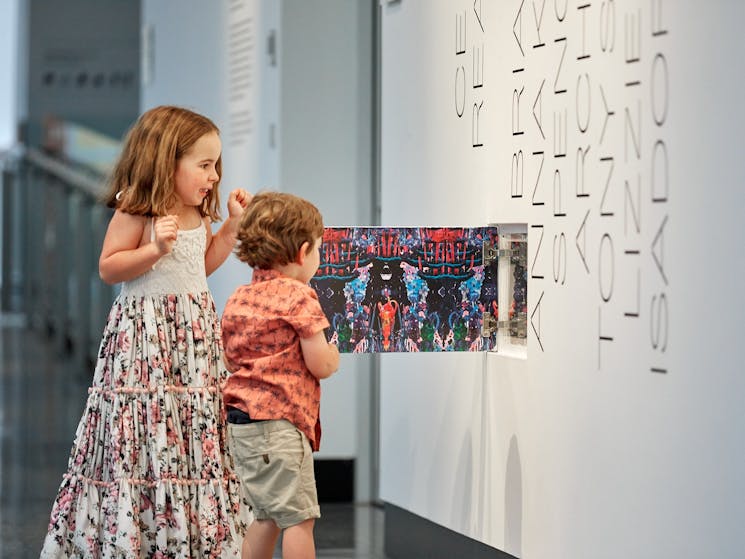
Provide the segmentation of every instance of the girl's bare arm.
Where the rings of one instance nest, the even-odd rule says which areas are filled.
[[[208,232],[208,247],[205,256],[205,269],[208,276],[223,264],[232,251],[236,241],[236,231],[239,218],[228,218],[217,232],[212,235],[209,223],[207,224]]]
[[[208,240],[207,250],[205,256],[205,269],[208,276],[218,268],[227,258],[231,252],[236,242],[236,235],[243,211],[250,201],[253,196],[243,189],[236,189],[230,192],[227,203],[229,217],[214,236],[208,223]]]
[[[134,279],[149,270],[162,256],[170,251],[177,234],[178,228],[176,216],[167,216],[159,218],[155,226],[155,241],[142,243],[146,227],[149,222],[147,217],[129,214],[116,210],[110,222],[104,240],[99,261],[99,274],[102,280],[108,284],[113,284]]]

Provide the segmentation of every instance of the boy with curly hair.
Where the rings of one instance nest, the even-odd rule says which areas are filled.
[[[313,466],[312,451],[317,451],[320,443],[320,380],[336,372],[339,362],[339,349],[325,340],[324,329],[330,325],[320,306],[316,293],[307,285],[319,266],[323,224],[320,211],[308,201],[288,193],[264,192],[252,197],[238,227],[236,256],[254,269],[251,283],[237,288],[227,302],[221,323],[226,363],[233,373],[222,388],[227,413],[229,441],[243,489],[255,516],[243,544],[243,558],[270,559],[279,535],[283,531],[283,555],[285,559],[315,557],[313,532],[314,520],[320,516]]]

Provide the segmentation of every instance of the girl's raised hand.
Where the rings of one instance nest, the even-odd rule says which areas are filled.
[[[227,205],[229,217],[240,217],[244,209],[246,208],[253,196],[247,191],[241,188],[232,190],[228,196]]]
[[[155,237],[154,241],[158,248],[159,254],[164,255],[170,253],[173,245],[177,237],[178,229],[178,217],[175,215],[167,215],[162,217],[156,218],[154,228]]]

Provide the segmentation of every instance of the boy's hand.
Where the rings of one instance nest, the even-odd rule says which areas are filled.
[[[339,365],[339,352],[336,346],[327,342],[323,330],[321,330],[309,338],[301,338],[300,343],[304,361],[308,369],[312,375],[319,379],[327,378],[337,370]]]

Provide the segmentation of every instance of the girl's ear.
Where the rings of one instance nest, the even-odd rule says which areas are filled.
[[[296,263],[302,266],[308,254],[310,247],[310,243],[306,241],[301,246],[296,257]]]

